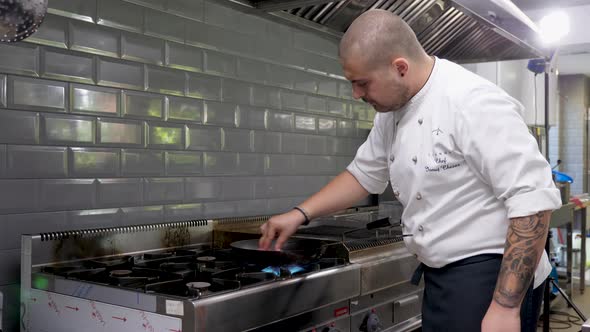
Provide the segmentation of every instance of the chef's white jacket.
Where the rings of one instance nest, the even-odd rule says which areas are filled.
[[[366,141],[358,150],[355,158],[347,169],[369,193],[382,193],[390,181],[395,195],[404,207],[402,218],[404,233],[414,234],[404,239],[407,249],[428,266],[436,268],[471,256],[488,253],[503,253],[510,219],[534,214],[541,211],[558,209],[561,205],[560,193],[553,183],[549,164],[541,154],[522,117],[523,106],[500,88],[454,63],[436,58],[432,73],[424,87],[399,111],[376,114],[373,127]],[[543,253],[536,272],[534,287],[538,286],[550,273],[551,268],[547,255]]]

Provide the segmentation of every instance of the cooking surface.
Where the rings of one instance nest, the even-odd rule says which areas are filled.
[[[324,257],[304,262],[278,266],[273,266],[262,263],[255,263],[243,258],[230,249],[193,249],[185,250],[166,251],[114,258],[82,261],[74,264],[67,264],[43,267],[42,273],[59,276],[68,279],[87,281],[119,288],[130,289],[143,292],[169,295],[187,298],[203,298],[222,293],[239,290],[247,287],[295,277],[330,268],[346,265],[346,261],[342,258],[330,257]]]

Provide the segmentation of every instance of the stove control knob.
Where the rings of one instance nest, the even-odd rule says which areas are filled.
[[[365,318],[359,329],[362,332],[376,332],[381,331],[381,325],[380,320],[377,314],[373,312],[370,312]]]

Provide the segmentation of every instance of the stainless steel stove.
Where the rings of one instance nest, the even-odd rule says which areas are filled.
[[[145,226],[76,231],[23,236],[22,279],[22,331],[337,331],[407,331],[419,326],[422,288],[410,285],[409,280],[417,262],[405,249],[398,229],[349,232],[380,216],[379,210],[323,218],[300,230],[296,236],[331,244],[322,257],[280,266],[269,266],[239,255],[227,245],[233,241],[257,237],[258,226],[268,218],[263,217],[188,221]],[[342,234],[349,234],[348,238],[342,239]]]

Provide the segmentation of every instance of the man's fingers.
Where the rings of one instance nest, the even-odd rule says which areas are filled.
[[[270,247],[271,243],[275,236],[276,232],[275,228],[271,225],[265,224],[266,226],[265,228],[263,224],[264,230],[262,236],[259,241],[259,248],[263,250],[268,250]]]
[[[280,234],[275,244],[275,248],[274,249],[278,251],[281,250],[282,247],[289,237],[286,233],[286,232],[282,231],[284,232]]]

